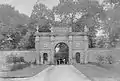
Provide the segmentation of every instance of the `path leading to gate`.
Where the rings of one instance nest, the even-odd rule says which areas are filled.
[[[51,66],[40,73],[33,77],[24,79],[17,79],[13,81],[92,81],[90,80],[83,74],[74,67],[75,66],[69,65],[59,65],[57,66]],[[14,80],[10,80],[8,81],[12,81]]]
[[[90,81],[86,76],[77,70],[74,66],[70,65],[59,65],[55,67],[50,70],[49,71],[47,75],[45,76],[48,78],[45,78],[45,81]]]

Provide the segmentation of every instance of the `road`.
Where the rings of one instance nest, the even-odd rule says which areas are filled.
[[[29,78],[20,79],[6,80],[0,80],[1,81],[92,81],[90,80],[83,74],[74,67],[75,66],[69,65],[58,65],[56,66],[51,66],[41,72],[33,77]]]

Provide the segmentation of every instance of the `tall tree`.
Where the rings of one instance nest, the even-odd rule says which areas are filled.
[[[88,32],[90,36],[89,37],[89,38],[91,42],[91,44],[89,45],[93,45],[94,41],[92,44],[93,39],[94,39],[97,32],[96,29],[100,28],[100,24],[99,22],[100,20],[104,20],[106,17],[105,11],[104,11],[102,6],[100,5],[99,4],[97,1],[89,0],[61,0],[59,4],[53,8],[53,10],[55,14],[55,16],[56,14],[59,20],[57,23],[60,25],[62,22],[62,24],[66,24],[72,26],[72,31],[75,32],[79,32],[84,31],[84,28],[86,25],[89,30],[89,32]],[[94,46],[90,46],[92,47]]]
[[[50,22],[51,24],[54,19],[54,16],[51,10],[47,8],[44,4],[40,3],[36,3],[33,8],[33,10],[30,18],[31,18],[30,24],[31,22],[32,27],[36,27],[33,25],[37,24],[39,26],[40,30],[38,30],[42,32],[51,31],[49,30],[50,28]]]
[[[120,28],[120,14],[119,16],[120,12],[120,0],[105,0],[102,5],[104,10],[105,10],[106,16],[105,20],[104,18],[105,30],[108,35],[109,39],[109,43],[111,46],[115,46],[115,45],[117,41],[117,39],[119,39],[120,32],[119,34]]]
[[[0,4],[0,20],[5,24],[9,26],[12,26],[13,28],[13,25],[18,24],[27,24],[29,19],[29,17],[23,14],[21,14],[17,11],[14,9],[15,8],[10,5],[6,4],[2,4],[1,6]]]
[[[71,1],[73,0],[62,0],[57,6],[53,8],[54,14],[55,12],[56,16],[57,14],[60,21],[60,23],[64,23],[73,25],[73,23],[77,21],[77,20],[82,18],[83,21],[84,19],[85,24],[88,26],[94,25],[95,20],[96,19],[92,18],[96,16],[100,18],[105,18],[102,16],[105,16],[105,14],[103,10],[102,11],[102,7],[100,7],[98,2],[97,1],[85,0],[79,0],[73,1],[75,0]],[[85,17],[82,17],[83,15]]]
[[[3,45],[7,44],[7,41],[9,44],[7,45],[10,45],[11,43],[12,47],[8,46],[5,47],[15,48],[17,44],[20,40],[22,37],[23,34],[24,36],[26,31],[27,33],[27,30],[25,26],[24,27],[23,29],[23,25],[28,23],[29,19],[29,17],[23,14],[21,14],[17,11],[10,5],[6,4],[1,4],[0,7],[0,23],[1,21],[0,29],[0,33],[3,37],[4,35],[4,40],[2,41],[5,41],[1,44],[5,44]],[[9,36],[11,39],[11,41],[9,42],[8,42]]]

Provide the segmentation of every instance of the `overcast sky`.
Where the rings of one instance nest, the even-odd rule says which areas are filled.
[[[0,0],[0,4],[2,4],[6,3],[10,4],[15,7],[15,9],[19,10],[21,13],[24,13],[30,16],[32,10],[34,5],[37,1],[37,0]],[[45,6],[48,6],[50,8],[54,7],[53,6],[58,4],[58,0],[39,0],[41,2],[45,4],[47,5]]]
[[[32,10],[34,5],[37,1],[37,0],[0,0],[0,2],[1,4],[6,3],[10,4],[15,7],[15,9],[19,10],[20,12],[25,14],[29,16],[30,16]],[[47,5],[45,6],[49,6],[47,7],[51,8],[56,5],[57,5],[59,0],[39,0],[41,2],[45,4]],[[100,0],[102,1],[104,0]]]

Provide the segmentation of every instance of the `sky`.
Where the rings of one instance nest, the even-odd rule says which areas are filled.
[[[23,13],[29,16],[30,16],[31,13],[34,5],[38,0],[0,0],[0,4],[2,4],[6,3],[11,5],[15,7],[15,9],[19,11],[21,13]],[[52,7],[58,4],[58,0],[39,0],[39,2],[43,3],[51,9]]]
[[[34,5],[38,0],[0,0],[0,4],[2,4],[6,3],[11,5],[15,7],[15,9],[19,11],[21,13],[23,13],[29,16],[30,16],[31,13]],[[52,9],[52,7],[58,4],[59,0],[39,0],[39,2],[41,2],[45,4],[47,7],[48,5],[48,8]],[[101,4],[101,1],[104,1],[102,0],[100,0],[100,2]],[[99,0],[98,0],[98,1],[99,1]]]

